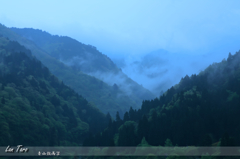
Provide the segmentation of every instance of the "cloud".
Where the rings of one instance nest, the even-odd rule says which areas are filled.
[[[69,36],[83,43],[92,45],[97,47],[99,51],[115,60],[125,73],[140,84],[153,91],[157,88],[165,90],[171,85],[178,82],[183,75],[197,73],[213,62],[220,61],[229,52],[234,52],[240,49],[238,41],[240,41],[240,34],[239,30],[240,26],[240,1],[235,0],[231,1],[210,1],[206,0],[200,1],[189,1],[185,0],[181,1],[164,1],[152,0],[150,3],[148,0],[116,1],[107,0],[103,1],[70,1],[72,2],[54,0],[33,2],[29,0],[20,1],[16,1],[13,6],[11,1],[2,2],[0,8],[0,19],[3,24],[9,27],[28,27],[41,29],[53,34]],[[173,55],[168,55],[157,58],[152,62],[146,62],[145,65],[141,58],[147,53],[160,48],[167,50]],[[106,76],[112,78],[110,74]],[[205,54],[207,56],[200,56]]]
[[[176,53],[167,52],[166,50],[157,50],[139,58],[137,55],[135,60],[134,56],[126,57],[125,64],[122,68],[123,72],[131,78],[148,89],[156,95],[156,96],[160,96],[161,91],[165,91],[176,84],[180,82],[181,78],[187,75],[191,76],[193,74],[197,74],[204,70],[206,67],[214,62],[220,62],[224,58],[228,57],[228,52],[216,54],[217,52],[210,54],[200,55],[196,55]],[[154,59],[157,59],[155,64]]]

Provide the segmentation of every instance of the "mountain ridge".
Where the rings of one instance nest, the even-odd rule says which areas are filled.
[[[103,81],[112,87],[112,86],[117,85],[119,90],[123,92],[120,96],[125,95],[130,97],[136,104],[132,103],[132,107],[137,108],[142,104],[142,100],[154,98],[154,95],[149,91],[144,88],[128,77],[113,63],[111,59],[97,50],[94,46],[88,45],[83,44],[74,39],[64,36],[52,35],[46,32],[40,30],[32,29],[26,29],[28,28],[22,29],[12,28],[10,29],[14,31],[22,36],[33,40],[33,42],[37,44],[41,49],[45,50],[48,54],[75,70],[75,72],[82,72],[92,76]]]
[[[74,89],[75,91],[83,96],[90,102],[94,103],[99,109],[105,113],[109,112],[112,116],[116,116],[115,115],[118,110],[122,115],[126,110],[127,112],[131,106],[138,109],[139,105],[119,90],[114,90],[112,86],[110,86],[103,82],[93,77],[79,71],[75,71],[70,67],[66,65],[52,57],[42,49],[38,47],[35,43],[19,35],[3,25],[0,25],[0,33],[11,40],[18,41],[22,45],[23,45],[32,51],[32,54],[38,59],[46,66],[48,67],[53,74],[61,80],[67,85]],[[122,96],[118,96],[119,93]]]
[[[26,48],[15,41],[11,41],[1,36],[0,37],[0,81],[1,89],[0,94],[1,100],[0,104],[1,134],[0,145],[4,145],[7,143],[10,145],[16,145],[20,143],[25,145],[40,146],[58,146],[62,145],[64,146],[77,145],[81,144],[83,140],[87,135],[90,132],[94,133],[103,130],[110,118],[109,114],[106,116],[98,109],[92,105],[85,99],[56,78],[44,65],[31,54],[31,51]]]
[[[182,146],[216,146],[216,142],[220,146],[235,146],[240,145],[240,137],[239,133],[240,127],[239,123],[240,99],[240,50],[233,55],[229,53],[227,60],[225,59],[218,63],[213,63],[197,75],[192,73],[191,77],[187,75],[181,79],[179,83],[169,89],[157,99],[143,101],[141,108],[137,111],[132,109],[125,113],[123,120],[118,118],[108,125],[108,128],[101,132],[102,135],[96,135],[85,139],[84,145],[101,146],[98,141],[103,141],[107,139],[114,139],[116,146],[138,146],[144,139],[146,143],[153,146],[170,146],[165,144],[171,142],[171,146],[177,145]]]

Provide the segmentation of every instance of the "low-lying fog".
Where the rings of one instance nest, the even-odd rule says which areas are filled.
[[[112,57],[112,59],[117,66],[122,69],[122,71],[135,81],[143,86],[148,89],[157,96],[161,94],[172,86],[178,83],[181,79],[183,77],[187,75],[191,76],[193,74],[197,74],[202,71],[208,66],[214,62],[221,62],[224,58],[227,59],[229,52],[217,50],[215,51],[219,53],[214,52],[206,54],[200,54],[196,55],[192,54],[176,53],[172,53],[162,49],[140,56],[138,55],[134,56],[132,55],[121,57]],[[233,55],[236,52],[232,52]]]

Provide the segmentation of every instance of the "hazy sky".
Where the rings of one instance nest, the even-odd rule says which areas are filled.
[[[157,0],[87,0],[84,1],[80,0],[63,1],[59,0],[23,0],[19,1],[7,0],[0,0],[0,22],[8,27],[17,27],[21,28],[26,27],[36,28],[47,31],[52,34],[64,35],[72,37],[83,43],[96,46],[102,53],[110,55],[127,54],[141,54],[150,52],[159,49],[165,49],[171,52],[183,52],[195,54],[212,52],[214,50],[218,50],[230,52],[236,51],[240,49],[240,0],[223,1],[219,0],[202,0],[197,1],[191,0],[186,1],[180,0],[173,1],[167,0],[163,1]]]

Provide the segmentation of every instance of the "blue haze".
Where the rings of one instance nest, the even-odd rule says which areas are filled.
[[[213,62],[220,62],[223,58],[227,58],[229,52],[234,53],[240,49],[240,30],[240,1],[234,0],[230,1],[216,0],[209,1],[207,0],[198,1],[192,0],[185,0],[181,1],[171,0],[162,1],[158,0],[120,0],[87,1],[77,0],[68,1],[58,0],[49,0],[34,1],[30,0],[12,1],[8,1],[0,0],[0,22],[8,27],[29,28],[34,28],[41,29],[55,35],[60,35],[69,36],[83,43],[96,46],[99,51],[109,56],[117,63],[125,63],[125,65],[119,65],[123,71],[139,83],[151,90],[161,85],[165,81],[170,81],[170,83],[164,86],[163,90],[179,81],[181,77],[187,74],[197,73],[208,65]],[[132,68],[139,67],[144,56],[150,53],[161,49],[165,50],[170,54],[163,57],[167,61],[164,66],[148,68],[139,72]],[[159,71],[164,73],[157,78],[148,78],[147,74]],[[164,74],[165,67],[168,67],[168,71]],[[160,57],[164,55],[159,53]],[[134,65],[130,65],[137,61]]]

